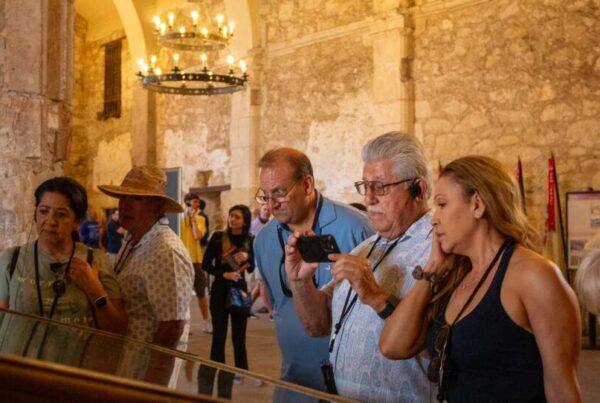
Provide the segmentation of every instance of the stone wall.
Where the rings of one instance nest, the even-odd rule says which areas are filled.
[[[423,139],[432,159],[443,164],[466,154],[481,154],[498,158],[511,170],[515,169],[519,154],[523,162],[528,213],[535,226],[541,230],[544,224],[547,180],[547,159],[553,151],[557,161],[557,169],[561,193],[594,187],[600,189],[600,99],[600,9],[598,2],[565,0],[552,2],[540,0],[527,1],[497,0],[493,1],[464,1],[466,7],[427,14],[426,9],[415,8],[415,57],[414,66],[416,109],[416,134]],[[429,1],[429,5],[443,2]]]
[[[65,0],[50,0],[43,2],[36,0],[0,0],[0,194],[0,250],[35,236],[32,220],[34,209],[33,192],[43,180],[62,174],[62,161],[67,153],[70,131],[72,80],[72,54],[70,44],[73,37],[73,2]]]
[[[69,158],[65,165],[65,174],[74,177],[84,185],[88,193],[90,207],[96,209],[98,213],[102,213],[102,209],[116,206],[118,201],[101,193],[96,186],[103,184],[119,184],[127,171],[131,168],[131,118],[132,86],[138,84],[132,69],[127,42],[123,31],[119,30],[102,39],[89,42],[86,38],[87,22],[78,14],[75,26],[75,78],[73,126],[73,139]],[[104,89],[104,45],[122,38],[121,69],[121,118],[98,119],[98,113],[103,111]]]
[[[328,1],[325,10],[314,2],[297,2],[285,1],[273,6],[271,2],[263,9],[267,32],[266,57],[263,78],[263,118],[261,124],[260,154],[275,147],[290,146],[306,152],[313,164],[317,186],[325,194],[333,198],[352,201],[361,199],[352,188],[352,183],[361,177],[360,149],[372,132],[374,101],[372,92],[373,80],[373,48],[368,37],[362,32],[346,31],[340,25],[359,21],[369,14],[371,2]],[[326,28],[332,28],[330,37],[309,37]],[[279,41],[292,39],[284,47]],[[333,14],[328,19],[323,14]]]

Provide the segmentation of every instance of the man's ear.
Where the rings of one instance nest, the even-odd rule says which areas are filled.
[[[312,195],[312,194],[315,190],[315,186],[314,177],[309,175],[303,179],[303,189],[306,196]]]

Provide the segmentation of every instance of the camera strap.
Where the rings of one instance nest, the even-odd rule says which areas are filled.
[[[277,234],[282,254],[280,260],[278,271],[281,289],[285,296],[292,298],[293,296],[291,289],[287,285],[283,277],[285,270],[284,264],[285,264],[285,244],[282,233],[284,229],[290,231],[286,224],[279,224],[277,228]],[[323,198],[320,193],[317,192],[317,205],[311,228],[316,235],[320,235],[320,231],[318,227],[318,220],[323,204]],[[313,283],[317,289],[318,288],[320,279],[313,275]]]
[[[334,332],[331,338],[329,349],[329,353],[332,353],[336,338],[342,327],[345,320],[359,297],[356,293],[350,303],[350,297],[353,291],[352,287],[349,287],[341,313],[340,318],[334,327]],[[401,238],[400,236],[387,248],[379,260],[375,264],[372,269],[372,273],[374,273],[378,267],[389,254],[397,245]],[[381,239],[381,235],[379,235],[371,247],[365,259],[369,259],[376,246]]]

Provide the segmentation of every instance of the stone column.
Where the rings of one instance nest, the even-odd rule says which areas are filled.
[[[413,30],[410,24],[410,19],[407,9],[401,8],[399,0],[375,0],[374,5],[379,17],[372,26],[374,77],[373,82],[373,94],[375,102],[374,129],[375,133],[379,134],[392,130],[399,130],[409,133],[414,133],[414,86],[411,74],[412,62],[412,54]]]
[[[136,83],[132,88],[131,133],[132,148],[131,150],[132,166],[153,164],[157,164],[156,139],[156,93],[146,90]]]
[[[225,211],[231,205],[241,203],[249,205],[253,205],[253,198],[258,185],[258,171],[257,166],[260,134],[261,104],[261,86],[262,62],[264,57],[262,49],[256,48],[250,52],[249,69],[250,80],[245,91],[239,92],[232,95],[232,104],[230,134],[231,162],[231,190],[223,195],[222,203]]]

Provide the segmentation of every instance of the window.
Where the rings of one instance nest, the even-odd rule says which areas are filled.
[[[105,64],[104,87],[104,100],[103,111],[98,114],[98,120],[106,120],[110,118],[119,118],[121,114],[121,40],[116,40],[105,45]]]

